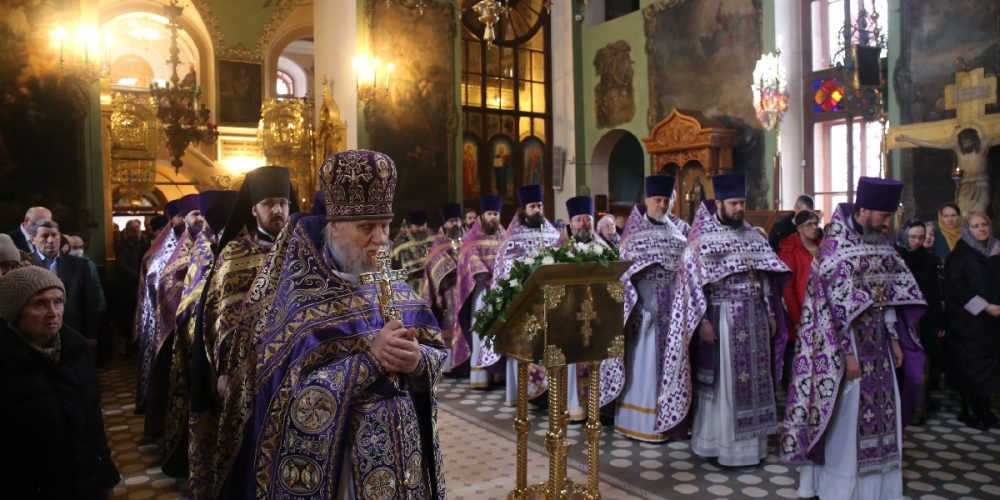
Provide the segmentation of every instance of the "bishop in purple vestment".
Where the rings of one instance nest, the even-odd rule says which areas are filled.
[[[425,301],[407,284],[395,281],[390,289],[401,320],[387,320],[380,310],[377,284],[361,284],[360,275],[372,269],[367,252],[387,245],[397,175],[392,159],[381,153],[360,150],[334,154],[321,165],[318,177],[326,199],[326,216],[305,217],[282,233],[247,297],[244,327],[252,331],[256,348],[255,393],[241,458],[230,479],[228,495],[241,498],[284,498],[309,496],[319,498],[445,498],[442,462],[437,444],[435,391],[447,351],[436,321]]]
[[[858,184],[856,203],[839,205],[816,256],[807,285],[798,344],[795,352],[787,405],[779,445],[782,461],[801,465],[799,495],[804,497],[886,499],[903,498],[902,471],[902,425],[912,414],[920,388],[923,358],[915,327],[926,306],[917,282],[883,233],[898,206],[903,185],[897,181],[862,177]],[[896,368],[902,365],[903,380],[897,381]]]
[[[746,466],[756,464],[767,455],[767,436],[778,430],[774,393],[786,338],[781,292],[789,271],[763,237],[744,221],[746,190],[744,173],[717,174],[712,180],[716,199],[703,202],[696,215],[682,257],[682,267],[678,269],[657,408],[656,432],[666,432],[683,423],[693,402],[695,406],[692,422],[692,450],[700,456],[714,458],[723,466]],[[697,341],[695,362],[689,362],[688,347],[693,336]],[[696,376],[696,393],[692,393],[691,370]]]

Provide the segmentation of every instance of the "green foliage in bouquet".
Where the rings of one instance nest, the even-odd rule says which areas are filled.
[[[494,323],[507,321],[503,314],[511,302],[523,289],[524,284],[537,268],[543,265],[575,263],[579,264],[597,262],[606,268],[609,262],[618,260],[619,256],[617,250],[596,242],[581,243],[568,240],[556,248],[545,248],[538,253],[525,259],[514,262],[508,277],[486,291],[483,300],[484,306],[475,315],[472,330],[473,334],[478,334],[486,346],[493,348],[494,336],[488,333]]]

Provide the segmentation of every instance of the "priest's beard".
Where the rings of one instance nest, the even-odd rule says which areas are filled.
[[[862,225],[862,241],[869,244],[880,244],[885,234],[881,228],[870,226],[867,222]]]
[[[589,227],[583,227],[573,233],[573,237],[577,242],[586,243],[590,243],[593,239],[593,233]]]
[[[739,229],[743,227],[744,221],[744,214],[740,212],[733,214],[727,213],[724,204],[719,211],[719,219],[722,224],[734,229]]]
[[[494,219],[489,221],[482,221],[481,227],[484,233],[488,235],[496,235],[499,231],[499,219]]]
[[[446,231],[447,237],[453,240],[461,239],[464,234],[463,226],[461,224],[454,226]]]
[[[338,240],[332,237],[328,231],[326,244],[338,270],[347,274],[356,275],[367,272],[372,272],[375,270],[368,257],[369,249],[361,249],[349,241]],[[370,250],[376,250],[375,247]]]
[[[669,214],[670,213],[666,212],[662,214],[657,216],[650,215],[652,214],[647,213],[648,218],[652,221],[659,224],[665,224],[669,218]]]
[[[428,234],[428,230],[426,229],[422,229],[411,233],[413,237],[413,238],[418,240],[422,240],[426,238]]]
[[[536,229],[541,228],[544,220],[544,216],[542,212],[538,212],[533,215],[527,215],[523,212],[518,212],[519,222],[523,225],[527,227]]]

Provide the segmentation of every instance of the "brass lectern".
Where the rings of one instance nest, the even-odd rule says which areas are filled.
[[[518,386],[517,417],[514,422],[517,439],[517,485],[507,498],[518,499],[542,497],[549,499],[564,499],[572,497],[599,499],[598,451],[601,429],[598,413],[600,382],[600,360],[624,356],[623,322],[624,286],[619,280],[631,263],[616,261],[605,267],[598,263],[544,265],[538,268],[525,283],[522,292],[511,301],[503,316],[506,320],[496,322],[488,331],[495,336],[495,351],[517,360]],[[569,447],[565,442],[568,422],[566,373],[568,363],[585,363],[589,368],[586,433],[588,445],[588,478],[586,487],[566,480],[566,463]],[[549,481],[529,486],[527,482],[527,443],[530,426],[527,416],[527,396],[528,370],[531,363],[542,365],[546,370],[548,379],[549,427],[545,442],[549,458]]]

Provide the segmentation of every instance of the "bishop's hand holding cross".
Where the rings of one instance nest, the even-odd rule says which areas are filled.
[[[411,374],[418,368],[421,355],[419,344],[416,340],[416,329],[406,328],[401,321],[402,317],[395,305],[392,288],[393,283],[404,281],[407,276],[405,272],[391,269],[389,253],[384,249],[379,249],[369,255],[376,272],[362,273],[359,277],[361,284],[373,284],[377,286],[377,293],[380,311],[386,322],[375,339],[372,348],[372,354],[383,368],[392,373]],[[400,387],[397,380],[393,377],[394,386]]]

